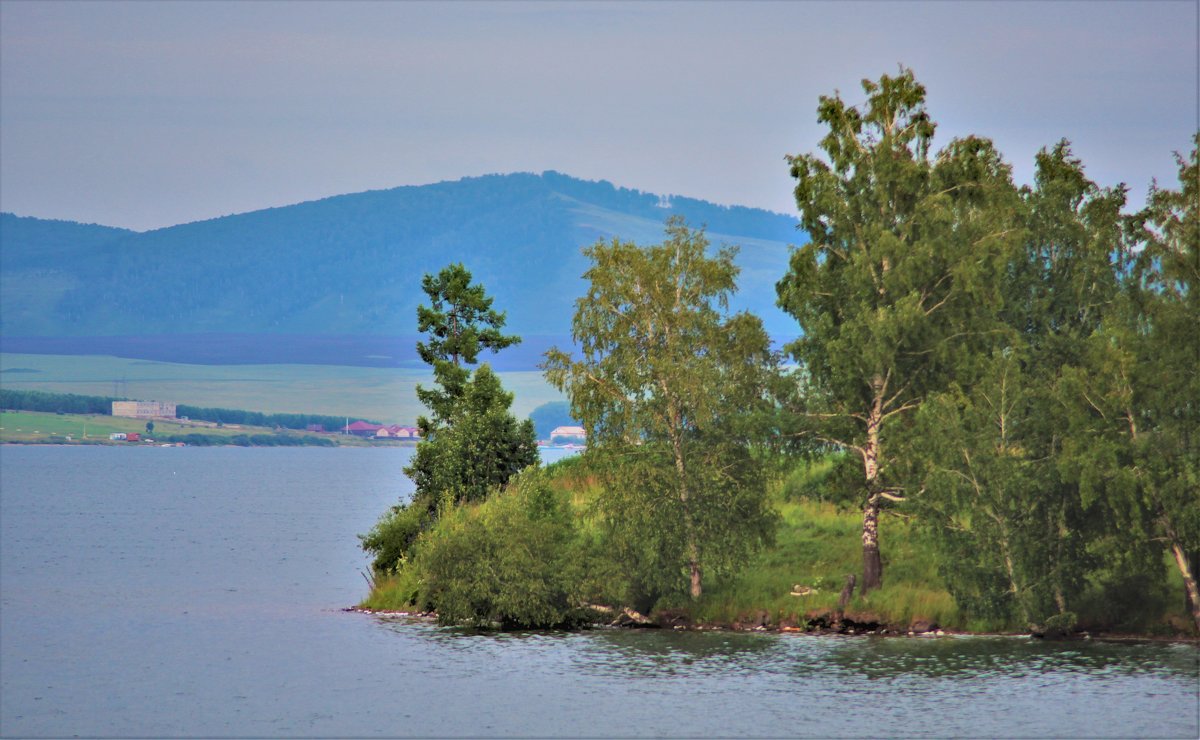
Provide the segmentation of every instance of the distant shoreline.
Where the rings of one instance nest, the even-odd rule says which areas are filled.
[[[0,439],[0,446],[63,447],[94,447],[101,446],[119,448],[174,448],[191,447],[195,448],[234,447],[266,449],[283,447],[290,448],[355,449],[374,449],[415,448],[417,444],[409,441],[376,443],[366,442],[359,444],[340,444],[335,441],[331,444],[235,444],[231,443],[209,444],[197,444],[161,442],[125,442],[102,439],[76,440],[65,441],[59,440],[20,440]]]

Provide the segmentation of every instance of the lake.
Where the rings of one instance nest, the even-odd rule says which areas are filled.
[[[419,620],[342,612],[364,595],[367,560],[356,542],[384,509],[413,490],[402,471],[411,449],[0,447],[0,736],[239,737],[453,736],[1190,737],[1200,736],[1198,648],[1187,644],[1081,642],[1058,644],[1011,637],[886,638],[747,633],[599,630],[576,633],[472,634]]]

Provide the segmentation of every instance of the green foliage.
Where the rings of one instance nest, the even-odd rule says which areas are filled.
[[[482,348],[494,353],[520,341],[519,337],[500,334],[505,322],[505,316],[491,308],[493,300],[487,296],[482,284],[471,284],[471,274],[460,264],[452,264],[435,275],[426,274],[421,284],[432,305],[417,308],[419,329],[428,334],[428,341],[417,343],[418,355],[433,368],[436,387],[430,388],[418,385],[416,391],[418,398],[432,413],[432,418],[420,417],[417,422],[423,437],[431,438],[440,430],[454,425],[459,414],[463,412],[462,400],[468,393],[471,371],[462,365],[474,365]],[[488,381],[481,392],[492,394],[484,403],[500,401],[506,409],[512,400],[502,401]],[[481,395],[476,392],[477,402],[470,407],[470,411],[479,412]]]
[[[1045,637],[1058,638],[1067,636],[1074,632],[1077,624],[1077,615],[1072,612],[1061,612],[1047,618],[1043,628]]]
[[[727,311],[737,272],[728,247],[709,256],[705,237],[670,219],[665,244],[645,248],[617,240],[587,248],[589,292],[578,302],[572,330],[583,357],[552,350],[543,367],[589,432],[589,454],[548,472],[573,490],[541,520],[512,493],[481,500],[494,481],[479,474],[479,494],[457,487],[439,461],[462,452],[452,443],[427,461],[431,482],[444,495],[424,501],[421,516],[443,515],[432,528],[387,521],[399,541],[420,543],[412,560],[393,558],[395,588],[444,611],[449,622],[556,624],[582,599],[682,610],[701,620],[742,621],[747,613],[794,620],[834,608],[861,534],[864,578],[847,611],[900,626],[913,618],[978,629],[1031,629],[1054,637],[1084,629],[1175,630],[1181,583],[1199,629],[1200,469],[1196,430],[1200,428],[1200,290],[1200,132],[1188,157],[1179,156],[1180,189],[1153,188],[1143,211],[1124,215],[1125,190],[1093,184],[1065,140],[1038,153],[1033,186],[1017,188],[992,142],[974,136],[952,141],[934,155],[924,88],[903,68],[898,76],[862,83],[867,100],[860,108],[824,96],[817,112],[828,130],[818,155],[789,157],[803,227],[812,241],[792,253],[789,270],[777,284],[778,305],[795,318],[803,335],[786,348],[798,365],[782,388],[757,320]],[[502,406],[498,384],[476,386],[463,371],[439,372],[446,405],[431,404],[437,423],[447,426],[469,396],[478,410]],[[537,558],[575,566],[569,586],[525,559],[530,543],[548,543]],[[782,438],[807,459],[793,470],[778,469]],[[514,588],[537,596],[530,602],[511,599]],[[845,506],[862,506],[861,529]],[[764,492],[772,485],[779,495],[773,510]],[[877,547],[880,532],[892,539],[885,553]]]
[[[811,615],[833,612],[847,576],[858,569],[862,549],[857,537],[862,527],[858,516],[829,502],[774,500],[774,505],[781,517],[775,542],[751,557],[743,569],[708,588],[700,602],[686,608],[695,619],[711,623],[726,624],[744,620],[765,610],[775,624],[786,620],[801,625]],[[950,629],[967,627],[962,615],[938,575],[938,554],[929,540],[912,524],[896,517],[884,517],[881,522],[882,535],[890,542],[889,583],[866,598],[856,594],[846,609],[850,614],[878,619],[886,624],[902,629],[916,620],[929,620]],[[978,625],[979,629],[1003,629],[1004,623],[985,622]],[[791,595],[796,585],[815,590],[804,596]]]
[[[623,604],[647,610],[662,597],[687,593],[694,547],[705,578],[710,583],[737,572],[755,552],[772,541],[778,517],[767,502],[761,469],[744,445],[719,439],[691,439],[682,447],[687,469],[681,483],[670,447],[660,444],[610,445],[588,450],[592,465],[599,470],[604,489],[591,511],[599,520],[599,558],[611,564],[612,579],[606,585],[608,595]],[[678,494],[682,487],[689,493],[686,501]]]
[[[336,416],[312,414],[278,413],[268,413],[235,409],[201,407],[179,403],[176,410],[178,416],[195,420],[226,424],[234,424],[250,426],[281,427],[287,429],[304,430],[310,425],[320,425],[327,431],[337,431],[345,425],[346,416]]]
[[[331,447],[336,446],[336,442],[328,438],[308,435],[268,434],[237,434],[230,436],[207,435],[201,434],[188,434],[184,435],[170,435],[162,439],[167,442],[183,442],[187,444],[202,446],[212,444],[223,444],[248,447],[282,447],[315,446]]]
[[[421,540],[412,567],[421,576],[419,602],[430,604],[443,624],[473,624],[481,627],[528,628],[569,626],[576,620],[575,597],[579,568],[575,547],[576,529],[570,503],[565,493],[552,487],[542,471],[530,470],[513,478],[506,490],[479,505],[459,507],[446,513]]]
[[[363,550],[373,554],[372,568],[377,577],[396,573],[400,571],[415,540],[429,525],[432,521],[431,513],[427,508],[399,503],[387,511],[367,534],[358,536]]]
[[[374,576],[370,593],[358,606],[370,610],[407,612],[416,611],[423,612],[428,610],[429,604],[420,604],[420,592],[421,586],[418,570],[407,566],[394,573],[381,573],[377,571]]]
[[[482,285],[471,283],[471,275],[461,263],[448,265],[436,275],[426,274],[422,281],[422,289],[430,300],[430,306],[417,306],[418,331],[429,335],[429,342],[418,342],[417,347],[421,360],[432,366],[439,360],[451,360],[454,365],[475,364],[481,348],[495,352],[519,342],[519,337],[501,334],[500,329],[505,325],[505,315],[490,308],[494,299],[487,296]]]
[[[857,486],[864,513],[864,588],[879,587],[882,568],[874,531],[880,507],[912,490],[912,453],[905,449],[902,431],[907,417],[925,397],[975,369],[976,353],[993,322],[991,317],[1001,299],[996,278],[1015,231],[1012,215],[1018,200],[1009,170],[990,141],[974,137],[954,140],[931,159],[930,148],[935,126],[925,108],[925,88],[904,68],[899,75],[861,83],[868,99],[862,109],[848,105],[838,96],[821,98],[817,116],[830,130],[821,143],[826,159],[813,154],[789,157],[802,224],[811,241],[793,253],[788,273],[776,284],[780,307],[796,318],[803,335],[786,348],[801,366],[798,386],[787,406],[796,416],[794,433],[855,453],[862,467]]]
[[[1143,434],[1136,441],[1136,456],[1146,474],[1143,491],[1146,509],[1155,525],[1190,562],[1190,579],[1200,579],[1200,505],[1196,505],[1200,482],[1200,376],[1196,369],[1196,360],[1200,355],[1200,225],[1200,133],[1195,134],[1188,157],[1178,156],[1179,190],[1153,189],[1146,210],[1133,218],[1140,242],[1145,245],[1134,271],[1139,281],[1138,304],[1150,328],[1135,347],[1138,407],[1143,413]],[[1193,614],[1200,630],[1200,604],[1193,592]]]
[[[737,275],[732,247],[721,248],[713,258],[706,255],[707,239],[675,218],[667,220],[667,242],[647,248],[616,240],[584,249],[593,264],[584,276],[589,282],[587,294],[577,303],[572,332],[583,353],[577,361],[559,349],[548,352],[544,366],[548,380],[569,395],[573,415],[582,420],[588,434],[589,453],[602,461],[594,467],[606,490],[597,505],[613,545],[629,569],[633,600],[689,588],[693,598],[700,596],[702,572],[718,575],[731,570],[768,537],[775,521],[765,501],[764,479],[750,452],[753,428],[746,420],[753,412],[767,408],[766,390],[776,363],[760,321],[748,314],[723,315]]]
[[[846,453],[838,451],[827,454],[822,457],[804,460],[789,471],[781,484],[784,499],[789,501],[808,500],[828,502],[844,505],[856,504],[859,492],[857,484],[861,471],[861,462]]]
[[[1117,402],[1121,396],[1093,375],[1116,357],[1101,358],[1119,346],[1105,329],[1122,311],[1120,264],[1112,262],[1121,247],[1123,191],[1100,189],[1087,178],[1065,141],[1038,154],[1035,187],[1021,190],[1020,247],[1011,251],[999,281],[1006,296],[989,335],[991,348],[978,351],[978,371],[930,398],[919,411],[911,436],[925,495],[914,505],[939,544],[942,573],[960,605],[970,614],[1022,625],[1038,624],[1077,605],[1103,568],[1124,573],[1137,562],[1143,577],[1123,580],[1127,599],[1130,585],[1141,582],[1143,597],[1161,580],[1163,572],[1146,540],[1133,535],[1130,518],[1119,514],[1112,499],[1099,493],[1097,477],[1127,467],[1114,447],[1097,437],[1090,420],[1096,405]],[[1120,607],[1129,613],[1145,598],[1134,598]],[[1124,544],[1113,548],[1114,536]]]
[[[79,395],[26,390],[0,389],[0,408],[6,409],[51,412],[62,412],[74,414],[90,414],[111,415],[112,402],[126,399],[108,397]]]
[[[503,391],[498,378],[485,363],[477,369],[465,386],[451,413],[454,423],[435,428],[426,425],[425,434],[406,472],[415,482],[417,489],[416,498],[433,508],[441,501],[457,504],[482,500],[492,489],[502,486],[513,475],[528,466],[536,464],[538,453],[531,420],[518,421],[509,411],[513,395]]]
[[[481,349],[496,351],[519,341],[517,337],[501,335],[504,314],[495,312],[482,286],[470,284],[471,276],[462,265],[451,265],[435,276],[426,275],[422,285],[433,305],[419,308],[420,323],[431,339],[418,345],[421,356],[433,366],[437,388],[417,387],[418,396],[433,413],[432,418],[421,417],[417,422],[423,436],[405,472],[417,486],[412,501],[389,509],[369,534],[360,537],[363,549],[373,555],[373,568],[378,575],[396,572],[412,554],[419,534],[457,506],[479,501],[503,486],[519,471],[537,464],[538,454],[532,421],[518,421],[509,411],[514,396],[503,390],[499,378],[486,363],[472,371],[459,363],[474,364]]]
[[[1200,507],[1195,505],[1200,473],[1193,431],[1200,426],[1199,334],[1197,152],[1179,158],[1181,190],[1153,189],[1146,210],[1125,217],[1123,188],[1101,188],[1088,179],[1066,140],[1037,154],[1034,186],[1014,188],[1006,165],[988,141],[974,137],[953,141],[933,159],[928,154],[934,127],[924,108],[924,89],[903,69],[899,77],[864,82],[866,106],[850,108],[838,98],[822,98],[818,114],[830,133],[821,143],[827,160],[811,155],[790,158],[802,220],[812,242],[793,253],[790,272],[777,284],[781,307],[797,318],[804,335],[787,348],[800,364],[783,432],[849,452],[862,466],[854,481],[841,464],[798,472],[785,486],[788,495],[838,501],[855,488],[864,500],[864,562],[871,573],[870,524],[879,505],[893,502],[916,519],[936,550],[939,574],[968,618],[1023,627],[1077,611],[1100,625],[1145,625],[1163,616],[1163,544],[1193,593]]]

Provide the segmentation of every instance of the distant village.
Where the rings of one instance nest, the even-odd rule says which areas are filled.
[[[327,429],[323,424],[311,424],[306,426],[305,431],[315,433],[338,433],[368,438],[387,439],[420,440],[420,433],[416,427],[397,425],[381,425],[359,420],[351,423],[347,419],[347,423],[339,429]],[[182,421],[199,426],[215,426],[215,422],[202,422],[178,417],[176,403],[154,401],[113,401],[111,416],[141,419],[148,421],[161,420]]]
[[[420,440],[419,430],[415,427],[394,425],[378,425],[363,421],[355,421],[344,426],[341,431],[355,436],[384,439],[397,439]],[[327,431],[320,425],[310,425],[307,431],[322,432]]]
[[[315,433],[339,433],[364,438],[419,441],[421,437],[418,427],[398,425],[381,425],[359,420],[352,422],[348,422],[338,430],[330,430],[319,424],[309,424],[304,431]],[[178,418],[176,403],[155,401],[113,401],[112,406],[112,416],[141,419],[148,421],[159,420],[184,421],[197,426],[215,426],[214,422],[202,422]],[[586,432],[582,426],[559,426],[551,431],[549,439],[537,442],[541,446],[564,446],[570,448],[583,447],[586,442]],[[111,439],[122,441],[140,441],[137,433],[115,433]]]

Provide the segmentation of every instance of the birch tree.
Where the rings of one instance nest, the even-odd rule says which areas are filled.
[[[1073,619],[1069,612],[1100,564],[1119,570],[1134,562],[1140,567],[1156,558],[1129,529],[1121,533],[1121,548],[1105,545],[1115,539],[1112,503],[1088,481],[1095,463],[1106,456],[1089,416],[1095,407],[1118,398],[1111,383],[1099,375],[1106,323],[1121,315],[1120,266],[1112,261],[1121,249],[1123,190],[1099,188],[1086,177],[1065,140],[1037,155],[1034,186],[1020,190],[1020,240],[996,278],[1005,295],[976,374],[962,372],[946,390],[931,395],[920,410],[912,437],[925,492],[916,509],[944,554],[941,568],[958,603],[972,614],[1037,626],[1056,614],[1065,625]]]
[[[557,348],[548,352],[543,366],[549,381],[569,395],[573,414],[588,430],[588,455],[603,458],[604,491],[598,504],[605,524],[642,582],[652,591],[686,590],[694,600],[702,595],[705,577],[733,568],[772,533],[773,517],[766,502],[764,481],[750,454],[739,416],[765,404],[764,388],[775,363],[761,321],[747,313],[728,314],[728,297],[736,288],[735,249],[726,247],[707,257],[708,240],[675,217],[667,223],[665,243],[645,248],[616,239],[587,247],[589,291],[576,304],[572,336],[583,352],[577,359]]]
[[[806,436],[853,452],[861,462],[863,593],[882,586],[883,569],[878,536],[878,519],[883,506],[902,502],[915,491],[899,472],[909,466],[898,431],[929,392],[942,388],[973,359],[978,341],[992,327],[998,294],[995,276],[1015,237],[1015,194],[1009,170],[988,140],[973,137],[953,141],[933,158],[929,151],[936,126],[925,109],[925,88],[904,68],[899,75],[861,83],[868,100],[859,108],[845,103],[839,95],[821,97],[817,119],[829,129],[819,145],[825,156],[810,154],[789,157],[797,205],[809,242],[792,253],[789,271],[777,285],[779,306],[796,318],[803,336],[787,347],[808,379],[805,397],[794,408]]]
[[[1026,358],[1009,346],[992,353],[982,376],[968,389],[956,386],[930,397],[917,413],[911,450],[922,459],[924,493],[916,503],[918,515],[942,555],[938,567],[958,605],[971,615],[1004,621],[1019,620],[1022,627],[1041,618],[1038,603],[1043,584],[1041,565],[1048,560],[1049,544],[1044,536],[1037,505],[1046,468],[1028,455],[1028,421],[1036,412],[1036,397],[1023,370]]]
[[[1128,289],[1103,325],[1085,345],[1086,362],[1065,374],[1058,390],[1074,443],[1063,450],[1087,499],[1105,501],[1129,548],[1156,543],[1155,558],[1165,549],[1179,572],[1191,617],[1200,630],[1200,589],[1197,584],[1200,555],[1200,431],[1200,330],[1200,174],[1197,167],[1198,136],[1188,157],[1179,156],[1179,190],[1152,188],[1146,207],[1131,218],[1129,262],[1120,266]],[[1161,578],[1161,565],[1157,561],[1143,576],[1151,581]]]
[[[1034,400],[1022,424],[1025,429],[1024,456],[1040,469],[1029,504],[1046,550],[1033,563],[1042,591],[1041,615],[1070,613],[1085,587],[1087,574],[1097,566],[1094,544],[1109,535],[1111,520],[1109,502],[1086,483],[1088,459],[1097,449],[1092,431],[1080,425],[1079,405],[1086,397],[1099,404],[1109,397],[1109,387],[1093,380],[1077,387],[1076,382],[1095,372],[1097,359],[1089,347],[1104,340],[1105,327],[1121,314],[1120,255],[1122,251],[1125,196],[1123,187],[1101,188],[1087,177],[1083,165],[1064,140],[1037,153],[1033,186],[1022,189],[1024,231],[1021,244],[1005,273],[1005,306],[1001,316],[1025,351],[1025,371]],[[1133,554],[1138,545],[1128,536],[1125,552]]]
[[[1200,630],[1200,524],[1200,371],[1200,241],[1200,133],[1196,134],[1188,156],[1178,156],[1179,190],[1152,188],[1147,207],[1136,220],[1144,248],[1138,256],[1139,300],[1147,325],[1137,367],[1142,373],[1141,407],[1146,411],[1144,425],[1154,432],[1139,445],[1146,458],[1146,501],[1153,522],[1163,536],[1182,577],[1196,626]],[[1136,427],[1130,426],[1130,436],[1136,435]]]

